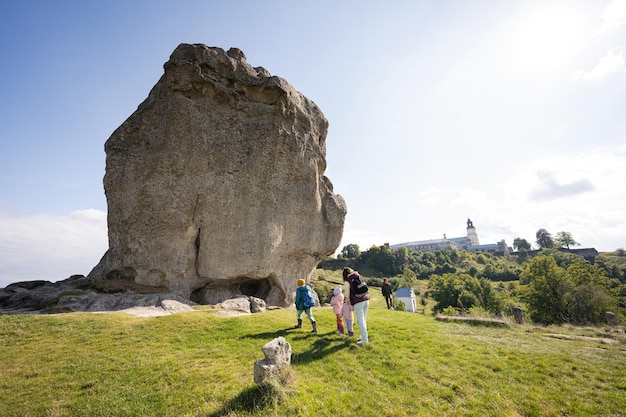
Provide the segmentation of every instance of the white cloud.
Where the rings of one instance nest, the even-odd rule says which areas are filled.
[[[443,197],[443,193],[441,189],[434,187],[428,189],[420,192],[418,200],[420,204],[434,204],[440,202]]]
[[[614,73],[622,73],[626,72],[626,67],[624,63],[624,55],[620,46],[606,51],[606,56],[600,58],[597,64],[589,71],[582,71],[582,70],[575,72],[572,76],[572,81],[580,81],[600,79]]]
[[[626,25],[626,0],[615,0],[605,8],[602,14],[602,25],[596,30],[596,35],[600,35],[612,32]]]
[[[512,169],[513,174],[499,185],[500,193],[495,194],[488,212],[484,216],[489,222],[510,225],[513,235],[509,238],[522,237],[532,241],[538,228],[545,228],[553,233],[564,230],[571,232],[582,245],[587,247],[592,246],[600,250],[611,250],[626,246],[626,190],[623,186],[623,181],[626,176],[626,145],[621,146],[602,148],[586,152],[563,154],[552,156],[548,155]]]
[[[107,233],[106,212],[92,209],[74,211],[68,215],[57,215],[43,214],[28,216],[17,216],[0,210],[0,287],[4,287],[12,282],[38,280],[58,281],[75,274],[87,274],[98,262],[108,248]]]
[[[530,196],[532,200],[547,200],[566,197],[594,190],[594,186],[590,180],[585,178],[575,179],[569,179],[561,181],[557,177],[558,173],[551,171],[542,171],[537,172],[537,177],[539,182],[532,191],[531,189]]]

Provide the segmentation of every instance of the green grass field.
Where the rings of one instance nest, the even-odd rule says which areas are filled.
[[[313,309],[321,332],[312,335],[307,321],[302,329],[292,329],[296,317],[293,309],[276,310],[248,316],[224,317],[215,314],[217,310],[206,306],[196,312],[160,317],[139,318],[124,314],[0,315],[0,415],[4,417],[117,416],[534,416],[626,416],[626,336],[600,328],[544,327],[516,324],[507,329],[436,321],[432,316],[385,310],[381,296],[374,296],[368,318],[371,343],[363,347],[356,346],[355,339],[337,335],[331,308]],[[253,361],[263,359],[262,345],[281,335],[293,346],[292,384],[279,395],[282,400],[264,397],[253,382]]]

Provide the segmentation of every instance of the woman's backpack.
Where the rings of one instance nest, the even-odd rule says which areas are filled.
[[[352,280],[353,291],[354,295],[358,298],[362,298],[369,293],[369,289],[367,284],[360,277],[359,275]]]

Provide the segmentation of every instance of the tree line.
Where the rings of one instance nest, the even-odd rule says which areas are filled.
[[[539,251],[528,254],[533,248],[526,239],[515,237],[513,247],[517,250],[512,253],[493,254],[478,252],[471,252],[464,250],[442,250],[430,252],[414,252],[405,247],[393,250],[387,246],[374,246],[362,252],[357,244],[349,244],[343,247],[337,258],[338,261],[347,261],[357,268],[369,270],[371,276],[394,276],[400,274],[404,274],[407,268],[420,279],[428,279],[432,275],[441,275],[447,273],[464,273],[477,278],[484,278],[491,281],[515,281],[521,278],[522,266],[528,259],[545,250],[564,248],[569,249],[573,246],[581,246],[573,237],[571,233],[563,231],[558,233],[554,237],[544,228],[537,230],[536,242]],[[595,262],[607,277],[617,279],[622,283],[626,283],[626,264],[618,263],[601,255],[596,258]],[[616,251],[625,255],[623,248]]]
[[[583,324],[604,322],[606,310],[626,318],[626,262],[617,262],[604,255],[597,256],[593,264],[580,256],[557,250],[561,248],[579,245],[568,232],[559,232],[554,239],[544,228],[537,232],[537,244],[540,249],[531,255],[523,240],[517,240],[516,252],[498,255],[460,250],[442,250],[431,252],[414,252],[406,248],[392,249],[387,246],[374,246],[362,252],[356,244],[346,245],[336,261],[348,262],[367,276],[370,285],[381,286],[382,277],[388,277],[394,289],[417,286],[417,280],[428,280],[428,291],[423,296],[432,298],[435,302],[434,311],[442,311],[448,308],[466,312],[478,309],[493,315],[507,314],[513,306],[522,307],[534,323],[564,323]],[[615,251],[618,257],[626,257],[625,251],[621,249]]]
[[[563,231],[559,232],[553,237],[552,234],[542,227],[536,233],[536,243],[539,249],[546,249],[558,247],[570,249],[571,246],[580,246],[580,244],[575,240],[570,232]],[[518,237],[513,240],[513,248],[518,251],[526,251],[532,249],[531,244],[525,239]]]

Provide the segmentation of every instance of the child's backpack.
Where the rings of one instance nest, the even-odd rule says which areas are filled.
[[[367,285],[364,280],[361,279],[360,276],[358,276],[352,280],[353,290],[354,295],[358,298],[362,298],[369,293],[369,289]]]
[[[303,307],[305,308],[314,307],[315,305],[315,298],[313,294],[313,290],[309,288],[303,296]]]

